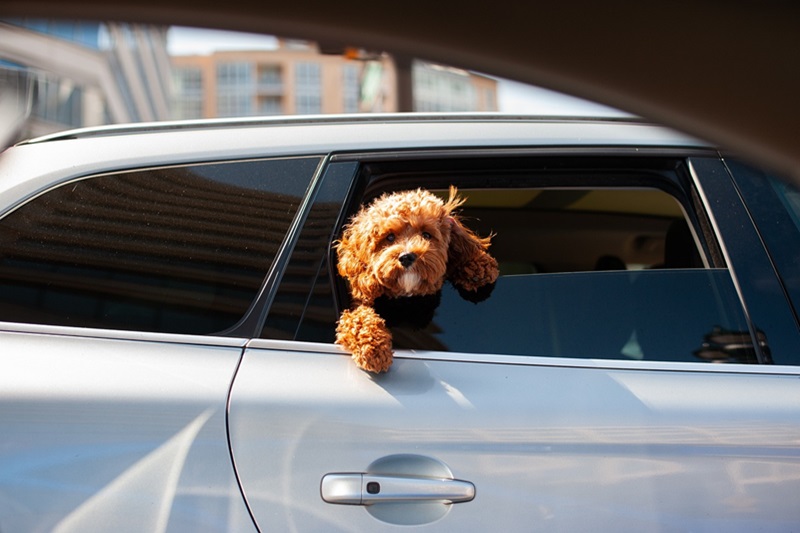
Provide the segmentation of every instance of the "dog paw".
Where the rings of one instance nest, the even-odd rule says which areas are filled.
[[[352,352],[352,358],[357,367],[368,372],[377,374],[387,372],[391,366],[393,361],[392,349],[380,346],[363,346],[362,349],[358,349]]]
[[[450,276],[450,280],[457,288],[472,292],[478,291],[482,287],[493,284],[497,279],[499,272],[497,262],[490,254],[483,253],[469,261],[463,264]]]
[[[338,324],[336,343],[351,353],[353,361],[359,368],[372,373],[380,373],[388,371],[393,361],[392,344],[391,334],[382,318],[369,306],[360,306],[355,309],[343,312]]]

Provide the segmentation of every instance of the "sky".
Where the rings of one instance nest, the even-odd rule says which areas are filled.
[[[612,108],[545,89],[503,79],[498,79],[498,103],[500,112],[539,115],[623,116],[626,114]],[[171,55],[202,55],[221,50],[275,50],[279,43],[275,37],[257,34],[251,34],[218,30],[210,30],[195,28],[171,27],[168,34],[168,50]]]

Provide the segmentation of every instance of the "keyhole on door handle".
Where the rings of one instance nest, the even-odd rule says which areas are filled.
[[[368,482],[366,486],[367,493],[372,494],[372,495],[379,494],[381,488],[379,483],[374,481],[372,482]]]

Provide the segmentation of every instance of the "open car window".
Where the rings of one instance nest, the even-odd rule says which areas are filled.
[[[449,283],[444,285],[441,302],[431,322],[424,328],[399,323],[392,327],[394,349],[430,350],[480,354],[661,361],[757,363],[755,341],[766,349],[763,337],[753,341],[738,295],[689,180],[673,165],[669,171],[650,172],[600,169],[590,174],[586,169],[533,172],[529,170],[497,176],[482,172],[428,172],[411,179],[403,172],[386,172],[384,179],[373,179],[363,188],[358,206],[388,191],[415,188],[422,185],[445,198],[452,183],[467,200],[459,212],[467,225],[481,236],[493,235],[490,252],[498,261],[501,274],[489,298],[477,304],[462,299]],[[349,304],[346,283],[335,274],[335,257],[332,253],[327,264],[320,264],[315,285],[303,303],[302,318],[294,331],[282,338],[332,342],[338,313]],[[279,337],[277,315],[273,313],[263,335]],[[289,300],[275,302],[288,312]]]

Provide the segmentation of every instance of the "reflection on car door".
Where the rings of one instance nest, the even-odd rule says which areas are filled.
[[[375,377],[356,369],[347,356],[331,345],[258,340],[248,348],[232,392],[230,426],[233,456],[250,509],[262,530],[309,531],[387,531],[404,516],[425,516],[425,502],[377,503],[369,506],[326,503],[321,494],[322,479],[331,473],[368,473],[375,461],[400,455],[411,456],[403,475],[426,477],[425,466],[413,471],[420,456],[447,466],[454,479],[470,482],[476,487],[474,500],[445,506],[446,513],[425,524],[430,530],[453,531],[520,530],[752,530],[756,525],[775,530],[790,530],[800,519],[794,496],[800,488],[800,457],[796,452],[800,395],[795,378],[751,365],[713,365],[689,363],[607,362],[501,356],[479,357],[447,353],[401,351],[390,373]],[[375,506],[399,505],[399,513],[375,514]]]
[[[156,531],[246,530],[252,527],[231,467],[225,427],[225,403],[230,381],[241,354],[243,340],[103,332],[66,328],[49,328],[45,334],[40,326],[17,326],[17,332],[2,332],[0,338],[6,371],[0,374],[0,389],[3,402],[0,423],[5,437],[0,452],[0,531]]]

